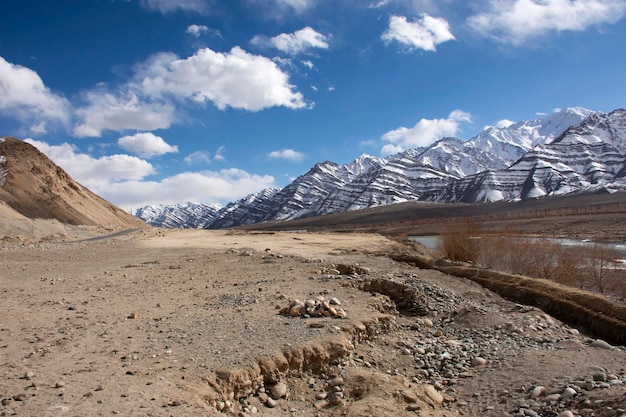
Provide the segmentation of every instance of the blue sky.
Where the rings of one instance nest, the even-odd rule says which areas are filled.
[[[558,108],[577,106],[607,112],[626,105],[626,52],[626,0],[385,0],[145,0],[31,1],[2,1],[0,8],[0,136],[14,136],[31,141],[82,184],[122,208],[192,201],[223,205],[266,187],[283,187],[319,161],[346,163],[364,153],[383,156],[413,147],[425,146],[446,135],[466,139],[501,120],[523,121]]]

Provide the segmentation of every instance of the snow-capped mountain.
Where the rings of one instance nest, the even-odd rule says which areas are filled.
[[[626,161],[626,110],[620,109],[607,114],[593,114],[581,123],[566,130],[551,143],[538,145],[509,167],[502,170],[489,170],[451,182],[445,191],[439,190],[424,196],[425,200],[445,202],[464,202],[469,203],[536,198],[548,195],[563,195],[577,192],[604,189],[609,191],[625,189]]]
[[[319,163],[281,190],[265,190],[229,204],[218,211],[196,214],[198,220],[192,220],[194,211],[183,207],[170,206],[168,218],[187,219],[177,223],[183,227],[222,228],[267,221],[292,219],[372,207],[412,200],[448,202],[480,202],[534,198],[546,195],[557,195],[602,188],[609,190],[626,189],[626,170],[624,163],[626,152],[626,110],[617,110],[608,114],[597,113],[581,108],[568,108],[543,117],[517,123],[503,123],[495,127],[488,127],[468,141],[455,138],[443,138],[428,147],[412,149],[384,158],[362,155],[350,163],[341,165],[329,161]],[[171,227],[176,221],[160,222],[159,216],[145,217],[156,210],[144,208],[136,211],[136,215],[152,224]],[[176,210],[183,210],[187,215],[175,215]],[[158,213],[167,211],[163,206]]]
[[[212,206],[200,203],[187,202],[173,205],[150,205],[131,211],[131,214],[145,221],[152,226],[171,228],[204,228],[210,225],[217,214],[219,207]]]

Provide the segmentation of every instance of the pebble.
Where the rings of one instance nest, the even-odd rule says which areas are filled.
[[[481,357],[476,357],[472,359],[471,364],[473,366],[482,366],[486,364],[487,362],[487,360]]]
[[[324,400],[319,400],[314,403],[314,407],[318,410],[320,410],[322,409],[330,404],[328,401]]]
[[[557,417],[574,417],[574,415],[572,411],[567,410],[560,413],[559,413]]]
[[[277,400],[282,398],[286,396],[287,392],[287,385],[284,383],[280,382],[271,387],[270,392],[273,398]]]
[[[537,386],[532,390],[531,394],[531,398],[535,399],[545,394],[546,392],[546,388],[543,386]]]
[[[598,340],[594,340],[590,345],[592,347],[604,349],[613,349],[613,346],[606,342],[600,339],[596,339]]]
[[[434,386],[430,385],[426,385],[424,389],[426,394],[435,404],[439,405],[443,404],[444,398],[443,398],[442,394],[437,391]]]
[[[277,401],[272,398],[269,398],[269,396],[265,402],[266,407],[270,408],[274,408],[277,404]]]
[[[401,394],[405,402],[410,403],[416,403],[418,400],[418,398],[416,394],[412,391],[408,390],[404,390]]]

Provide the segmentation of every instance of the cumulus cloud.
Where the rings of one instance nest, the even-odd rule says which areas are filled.
[[[185,172],[157,181],[129,181],[111,184],[101,195],[123,208],[128,209],[136,208],[151,204],[174,204],[183,201],[198,201],[209,204],[225,204],[266,188],[276,187],[273,176],[251,174],[243,170],[233,168],[216,171]]]
[[[253,111],[258,111],[269,107],[280,106],[295,109],[307,107],[301,93],[295,91],[295,87],[289,83],[289,75],[284,72],[271,60],[265,57],[251,54],[236,46],[226,53],[217,52],[207,48],[198,50],[193,56],[183,59],[172,59],[171,54],[162,54],[151,60],[143,69],[137,87],[144,93],[153,98],[165,98],[169,96],[179,99],[186,99],[200,103],[211,102],[220,109],[230,107]]]
[[[134,77],[127,83],[114,89],[102,85],[84,93],[83,98],[86,104],[75,111],[79,121],[73,130],[76,137],[100,137],[103,130],[141,130],[146,131],[167,128],[175,121],[176,109],[175,102],[204,104],[209,101],[222,110],[229,107],[251,111],[259,111],[270,107],[281,106],[293,109],[305,108],[310,105],[289,81],[289,75],[281,70],[273,61],[265,57],[251,54],[236,46],[230,52],[222,53],[204,47],[188,58],[180,58],[171,53],[156,54],[136,68]]]
[[[225,204],[266,188],[276,187],[273,176],[251,174],[243,170],[235,168],[215,171],[186,172],[154,181],[144,179],[148,176],[156,173],[154,167],[148,162],[139,158],[127,155],[113,155],[96,158],[78,151],[75,146],[65,143],[61,145],[50,145],[42,141],[27,140],[69,173],[77,181],[107,200],[127,210],[144,206],[148,204],[171,204],[183,201],[200,201],[209,204]]]
[[[113,130],[117,131],[130,130],[151,130],[167,128],[173,123],[175,108],[171,103],[160,101],[151,101],[143,100],[134,92],[122,92],[114,93],[107,91],[100,87],[91,91],[86,92],[83,97],[87,104],[76,109],[76,115],[81,121],[74,129],[73,134],[78,137],[100,137],[103,130]]]
[[[196,37],[198,37],[203,34],[208,32],[209,28],[208,27],[204,25],[199,25],[193,24],[189,26],[188,26],[186,30],[186,32]]]
[[[118,139],[118,145],[122,148],[130,152],[143,158],[148,158],[169,153],[178,153],[178,147],[167,144],[162,138],[149,132],[145,132],[143,133],[137,133],[133,135],[124,136]]]
[[[292,149],[280,149],[282,150],[273,151],[268,154],[268,157],[272,159],[281,159],[288,160],[294,162],[298,162],[303,160],[305,156],[303,153],[296,151]]]
[[[485,36],[492,38],[500,42],[519,45],[550,32],[575,31],[583,31],[592,26],[615,23],[626,15],[626,2],[620,0],[490,0],[487,11],[470,16],[467,21],[468,25]]]
[[[199,150],[201,151],[196,151],[188,155],[184,159],[185,163],[189,165],[203,164],[207,164],[211,163],[211,157],[208,151]]]
[[[33,132],[46,132],[46,122],[60,123],[65,124],[70,120],[71,106],[66,99],[50,90],[36,72],[29,68],[10,63],[0,56],[0,113],[11,117],[15,117],[24,122],[34,124],[31,128]]]
[[[225,151],[225,146],[219,146],[212,157],[208,151],[202,150],[196,151],[190,154],[184,158],[185,163],[189,165],[205,164],[209,164],[213,161],[217,161],[222,162],[226,160],[224,155]]]
[[[446,119],[421,119],[411,128],[403,127],[387,132],[382,136],[382,140],[389,143],[382,148],[381,153],[388,155],[400,152],[410,148],[419,147],[425,147],[446,136],[454,136],[459,131],[461,122],[471,122],[471,114],[460,110],[453,110]]]
[[[313,48],[329,49],[328,38],[324,35],[307,26],[293,33],[283,33],[271,38],[260,36],[255,36],[251,42],[257,45],[270,45],[283,52],[289,54],[294,54],[303,53]]]
[[[441,43],[455,39],[446,20],[442,18],[436,18],[422,13],[420,18],[412,22],[407,21],[406,17],[402,16],[391,16],[388,29],[382,34],[381,39],[387,43],[395,41],[405,46],[410,50],[419,49],[429,51],[436,51],[436,46]]]
[[[113,155],[96,158],[84,153],[80,153],[76,147],[68,143],[64,143],[60,145],[50,145],[45,142],[28,139],[24,141],[36,147],[65,170],[78,182],[97,193],[104,187],[113,182],[128,180],[140,180],[156,172],[154,168],[149,162],[139,158],[122,154]]]
[[[139,4],[146,9],[153,11],[157,11],[163,14],[179,11],[183,11],[201,13],[205,13],[209,11],[211,0],[139,0]]]
[[[515,124],[515,122],[507,119],[503,119],[499,121],[498,121],[496,125],[496,127],[501,129],[510,127],[511,126],[514,124]]]

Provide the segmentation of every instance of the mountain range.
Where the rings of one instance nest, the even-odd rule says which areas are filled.
[[[408,201],[424,201],[454,203],[476,203],[500,201],[515,201],[590,191],[611,192],[626,189],[626,110],[618,109],[606,114],[581,108],[566,108],[549,115],[518,123],[508,122],[488,127],[467,141],[452,137],[443,138],[427,147],[410,149],[384,158],[364,154],[347,164],[340,165],[330,161],[316,164],[307,172],[282,189],[266,189],[220,208],[198,203],[183,203],[174,205],[148,206],[133,210],[132,214],[154,226],[217,229],[277,220],[288,220],[374,207]]]

